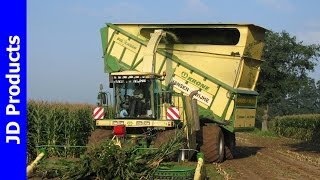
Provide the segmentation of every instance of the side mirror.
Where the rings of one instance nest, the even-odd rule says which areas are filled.
[[[98,97],[98,99],[101,105],[106,104],[106,93],[104,92],[99,92]]]
[[[166,92],[162,93],[162,96],[163,102],[171,104],[172,102],[172,93],[170,92]]]
[[[113,79],[113,75],[112,77],[110,73],[109,76],[109,88],[113,88],[113,81],[114,83]]]

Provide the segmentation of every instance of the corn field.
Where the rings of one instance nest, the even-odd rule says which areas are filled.
[[[304,115],[296,115],[277,117],[274,120],[274,130],[280,135],[297,139],[314,142],[320,142],[320,114],[308,114]]]
[[[44,147],[47,151],[49,156],[70,157],[78,157],[84,152],[88,137],[94,128],[94,122],[92,118],[92,114],[93,106],[88,104],[79,104],[57,103],[51,103],[43,101],[29,101],[27,105],[28,141],[27,143],[28,151],[28,159],[31,160],[35,158],[38,152],[39,148]]]

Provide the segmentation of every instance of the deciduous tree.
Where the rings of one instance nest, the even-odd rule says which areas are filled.
[[[297,97],[302,87],[307,87],[305,83],[309,81],[308,72],[313,71],[320,55],[320,45],[313,44],[309,45],[305,45],[302,41],[298,41],[295,36],[292,36],[288,33],[284,31],[279,33],[270,31],[266,33],[266,41],[264,49],[264,53],[262,59],[266,61],[263,63],[259,80],[257,86],[257,90],[260,94],[258,103],[260,107],[263,107],[272,111],[274,105],[285,101],[293,96]],[[276,107],[279,108],[288,108],[286,107]],[[269,114],[271,117],[275,114]]]

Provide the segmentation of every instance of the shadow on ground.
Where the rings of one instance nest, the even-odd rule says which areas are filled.
[[[320,153],[320,143],[308,142],[298,142],[300,143],[290,144],[286,144],[286,146],[293,148],[293,151],[301,152],[305,152]]]
[[[236,149],[235,155],[234,159],[238,159],[247,158],[251,156],[253,156],[257,154],[257,152],[264,148],[265,147],[260,147],[244,146],[237,146]]]

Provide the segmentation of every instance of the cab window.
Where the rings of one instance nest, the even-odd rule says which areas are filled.
[[[127,80],[124,80],[120,83],[115,83],[115,92],[116,118],[138,118],[140,119],[153,117],[154,115],[151,104],[152,82],[152,81],[148,79],[142,82],[140,81],[129,80],[131,79]]]

